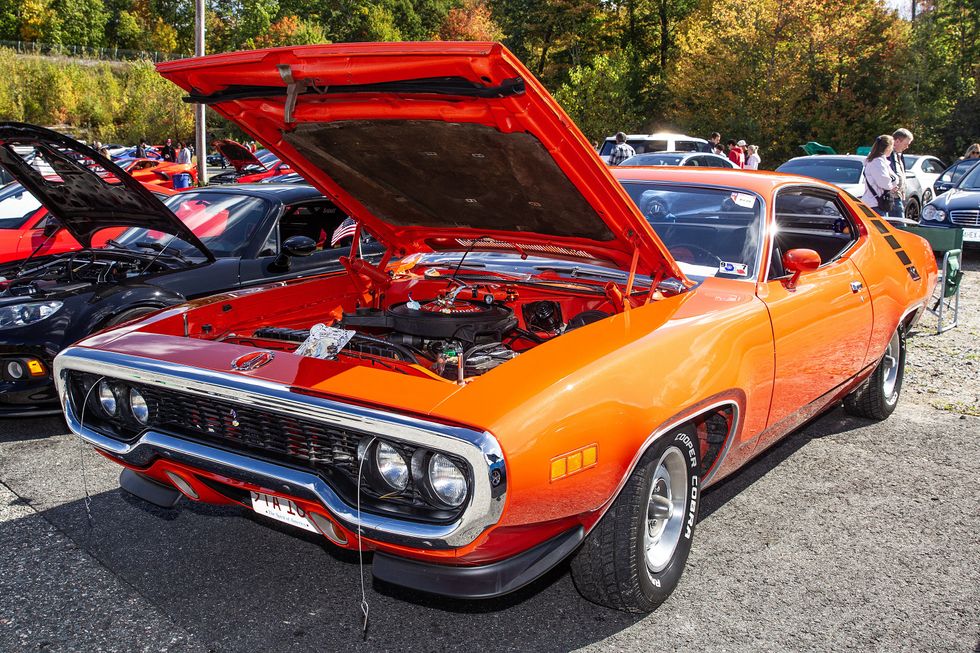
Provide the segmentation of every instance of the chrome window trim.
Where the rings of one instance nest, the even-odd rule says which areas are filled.
[[[811,190],[834,195],[834,203],[842,210],[841,214],[845,219],[850,218],[852,228],[857,226],[860,221],[859,217],[851,213],[850,209],[838,199],[843,191],[819,186],[794,183],[790,183],[774,189],[773,196],[771,221],[767,221],[769,227],[767,236],[761,240],[768,245],[764,262],[763,274],[759,278],[759,283],[765,284],[771,281],[779,280],[789,276],[777,277],[770,278],[772,252],[774,247],[774,241],[777,230],[776,215],[776,207],[778,195],[783,191],[802,190]],[[841,251],[835,258],[828,261],[822,261],[819,270],[830,264],[837,262],[851,254],[858,244],[862,243],[862,236],[859,231],[847,248]]]
[[[234,478],[244,475],[264,482],[258,484],[284,493],[301,488],[307,496],[315,497],[344,526],[355,532],[359,525],[364,536],[382,541],[432,549],[456,548],[470,543],[501,518],[506,499],[506,474],[502,450],[492,434],[418,419],[389,412],[291,392],[288,386],[239,374],[224,373],[114,352],[72,346],[58,354],[54,365],[56,386],[70,430],[90,444],[135,465],[144,466],[157,456],[175,457]],[[451,453],[465,459],[474,473],[470,502],[458,519],[450,524],[428,524],[362,512],[358,521],[355,507],[345,502],[318,475],[152,430],[145,431],[136,441],[127,443],[108,437],[84,426],[72,408],[64,378],[70,369],[132,382],[158,386],[293,416],[299,416],[378,436]],[[501,479],[495,488],[490,480],[495,475]]]

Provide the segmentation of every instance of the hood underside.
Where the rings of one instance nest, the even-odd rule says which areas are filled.
[[[341,205],[398,254],[439,249],[497,249],[514,245],[533,251],[600,259],[628,268],[635,258],[642,273],[684,277],[658,238],[574,124],[524,66],[501,45],[489,43],[357,43],[233,53],[159,64],[159,72],[192,94],[187,100],[206,103],[239,125]]]
[[[110,160],[77,141],[42,127],[22,123],[4,122],[0,124],[0,164],[18,181],[33,194],[73,237],[86,248],[90,247],[93,235],[103,229],[115,227],[143,227],[174,235],[193,245],[211,259],[211,254],[187,226],[139,182]],[[50,168],[43,172],[35,165],[30,165],[15,151],[15,147],[31,147]]]
[[[235,141],[228,139],[221,139],[214,142],[213,145],[219,152],[232,166],[236,171],[240,173],[249,167],[257,167],[263,171],[267,169],[255,155],[243,145]]]

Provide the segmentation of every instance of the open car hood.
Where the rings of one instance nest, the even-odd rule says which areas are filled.
[[[214,141],[213,145],[232,166],[239,174],[249,167],[256,167],[263,171],[267,169],[265,165],[249,150],[241,144],[235,141],[228,139],[222,139]]]
[[[0,122],[0,164],[47,208],[83,247],[91,247],[92,235],[103,229],[113,227],[143,227],[174,235],[193,245],[213,261],[213,255],[185,224],[152,193],[117,165],[94,150],[68,137],[35,125],[11,122]],[[28,163],[15,151],[14,147],[31,147],[49,168],[45,167],[43,171]]]
[[[638,272],[685,278],[657,236],[569,118],[528,70],[499,43],[357,43],[293,47],[221,54],[158,64],[158,72],[190,93],[186,101],[206,103],[237,124],[331,197],[400,255],[408,252],[447,249],[512,249],[515,244],[528,253],[607,260],[627,269],[636,256]]]

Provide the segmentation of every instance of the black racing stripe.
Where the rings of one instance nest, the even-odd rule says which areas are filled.
[[[914,265],[908,265],[906,268],[912,280],[916,281],[920,280],[920,276],[916,269]]]
[[[906,253],[902,250],[897,250],[895,253],[904,266],[909,266],[912,262]]]
[[[878,215],[872,210],[864,204],[858,204],[859,208],[863,211],[866,216],[872,218]]]
[[[884,238],[889,245],[895,250],[901,250],[902,248],[901,244],[898,241],[893,235],[885,235]]]
[[[877,229],[881,234],[885,234],[889,233],[889,229],[887,225],[883,222],[879,220],[871,220],[872,223]]]

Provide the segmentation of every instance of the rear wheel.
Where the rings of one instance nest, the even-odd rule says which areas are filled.
[[[630,612],[650,612],[667,599],[680,580],[691,547],[697,514],[700,455],[694,428],[684,427],[664,436],[647,451],[610,508],[586,539],[571,563],[572,576],[578,590],[586,599],[602,605]]]
[[[904,333],[899,328],[893,335],[881,360],[869,379],[845,398],[844,405],[846,411],[851,414],[862,417],[879,420],[887,418],[896,408],[900,394],[903,381],[906,349]]]

